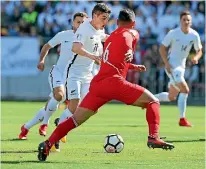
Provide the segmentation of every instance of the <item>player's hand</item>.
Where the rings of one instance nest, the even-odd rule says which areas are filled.
[[[42,73],[44,70],[44,62],[42,61],[38,63],[37,67]]]
[[[198,59],[195,57],[194,56],[191,60],[193,64],[198,64]]]
[[[146,71],[146,67],[143,65],[137,65],[136,69],[134,70],[141,72],[145,72]]]
[[[167,72],[171,74],[172,70],[172,67],[169,63],[165,65],[165,70],[166,68]]]
[[[101,65],[101,57],[99,56],[94,56],[95,64],[100,65]]]
[[[133,51],[132,50],[128,50],[126,54],[125,53],[126,58],[125,56],[125,61],[128,63],[132,61],[133,59]]]

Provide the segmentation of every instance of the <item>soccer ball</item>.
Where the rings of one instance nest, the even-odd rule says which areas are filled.
[[[124,147],[124,143],[123,139],[120,135],[116,134],[108,134],[110,135],[106,136],[104,144],[104,148],[107,153],[120,153],[122,151]]]

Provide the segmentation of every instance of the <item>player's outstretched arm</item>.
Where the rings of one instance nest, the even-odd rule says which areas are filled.
[[[44,69],[44,65],[45,59],[48,53],[51,48],[51,47],[47,42],[42,48],[40,54],[40,59],[38,64],[37,67],[40,71],[43,71]]]
[[[130,63],[129,64],[129,69],[134,70],[141,72],[145,72],[146,71],[146,67],[143,65],[137,65]]]
[[[100,61],[100,57],[98,56],[96,56],[89,52],[85,49],[84,50],[84,45],[83,47],[82,43],[78,42],[74,42],[72,48],[72,52],[73,52],[81,56],[84,56],[89,58],[99,63]]]

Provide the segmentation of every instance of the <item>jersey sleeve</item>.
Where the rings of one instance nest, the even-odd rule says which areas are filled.
[[[85,30],[83,25],[80,25],[80,26],[77,30],[75,34],[73,42],[78,42],[82,44],[83,45],[85,45],[86,39],[87,39],[87,35],[86,30]]]
[[[194,47],[196,51],[197,51],[202,48],[202,46],[199,34],[198,33],[194,36],[196,36],[196,38],[194,42]]]
[[[48,43],[51,47],[55,47],[57,45],[61,43],[61,32],[60,32],[56,34],[53,38],[48,41]]]
[[[163,45],[166,47],[170,46],[170,43],[171,45],[173,35],[171,34],[173,34],[172,31],[169,31],[165,37],[162,42],[162,46]]]
[[[137,42],[139,39],[139,35],[137,31],[135,30],[130,30],[129,32],[125,32],[124,35],[126,42],[126,46],[129,48],[127,49],[131,49],[134,53],[136,46]]]

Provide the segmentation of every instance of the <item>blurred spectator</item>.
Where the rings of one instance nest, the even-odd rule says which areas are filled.
[[[189,88],[192,88],[192,85],[193,83],[198,81],[199,77],[199,67],[197,65],[193,65],[191,61],[189,59],[186,63],[185,76],[185,78],[188,83]]]
[[[11,20],[9,21],[16,23],[18,22],[21,17],[21,15],[20,11],[18,7],[15,7],[14,10],[14,12],[12,16],[11,15]]]
[[[8,30],[8,36],[18,36],[19,34],[19,28],[18,24],[10,24]],[[36,28],[35,27],[35,29],[36,29]]]
[[[149,3],[151,2],[147,1],[143,1],[145,2],[141,5],[139,6],[141,7],[139,7],[141,11],[145,17],[148,17],[152,15],[152,13],[156,11],[154,6]]]
[[[21,37],[22,36],[28,36],[30,33],[30,25],[27,23],[21,18],[18,23],[19,25],[19,29]]]
[[[53,33],[52,29],[52,25],[45,20],[44,21],[44,26],[42,30],[42,32],[43,36],[52,37],[54,33]]]
[[[192,24],[196,27],[197,27],[199,23],[204,23],[204,14],[201,13],[196,10],[194,10],[192,14]]]
[[[166,13],[168,13],[168,12],[172,15],[178,15],[178,17],[181,12],[182,10],[183,12],[184,7],[182,6],[180,1],[173,1],[167,8]]]
[[[35,24],[36,22],[37,17],[38,13],[35,11],[33,6],[32,5],[27,8],[28,10],[28,11],[23,13],[22,16],[22,18],[26,23],[31,24]]]

